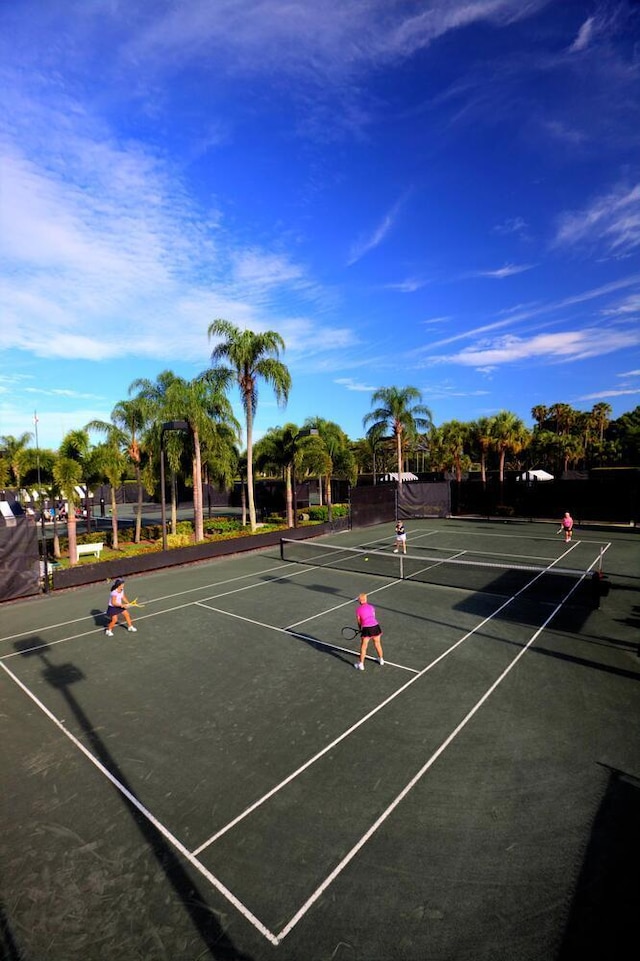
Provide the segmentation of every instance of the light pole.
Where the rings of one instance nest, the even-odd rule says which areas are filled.
[[[293,450],[292,482],[293,490],[293,514],[294,528],[297,528],[297,524],[298,520],[297,515],[297,488],[295,472],[295,465],[296,443],[300,438],[310,436],[316,436],[320,433],[317,428],[307,428],[298,432],[294,437],[292,442]]]
[[[160,439],[160,473],[161,495],[161,514],[162,536],[162,544],[163,550],[167,550],[166,512],[165,495],[165,479],[164,456],[164,436],[166,431],[189,431],[189,425],[187,421],[181,420],[168,421],[162,425]]]

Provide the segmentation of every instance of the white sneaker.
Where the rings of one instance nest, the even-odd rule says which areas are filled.
[[[354,664],[354,668],[358,670],[364,670],[364,665],[360,662],[355,662]]]
[[[126,629],[130,632],[137,632],[137,628],[133,626],[130,626]]]
[[[112,631],[108,629],[105,631],[105,635],[109,637],[113,637],[113,631]]]
[[[393,552],[394,553],[398,553],[398,549],[394,549]]]
[[[380,666],[384,666],[384,662],[385,663],[383,658],[379,658],[378,661],[378,662]]]

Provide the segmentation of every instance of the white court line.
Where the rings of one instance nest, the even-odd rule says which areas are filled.
[[[246,920],[274,945],[278,945],[278,938],[241,902],[233,894],[217,877],[198,861],[196,857],[131,793],[82,743],[19,679],[8,667],[0,662],[0,666],[14,682],[55,725],[113,785],[155,828],[163,837],[239,911]]]
[[[484,619],[392,694],[329,744],[299,767],[263,796],[255,801],[250,806],[207,839],[192,852],[199,854],[240,822],[297,777],[330,750],[395,699],[410,686],[427,673],[510,604],[545,572],[540,572],[528,584],[506,600],[494,611]],[[247,620],[237,615],[204,605],[206,608],[243,620]],[[568,596],[576,589],[580,581],[577,581]],[[271,625],[259,625],[267,628]]]
[[[295,568],[291,573],[260,583],[248,585],[228,591],[215,594],[197,601],[193,600],[158,611],[136,616],[136,623],[151,618],[174,612],[200,603],[208,600],[226,596],[246,590],[255,589],[270,585],[286,578],[300,576],[309,571],[293,564],[288,564],[269,569],[266,573],[289,566]],[[52,641],[45,641],[33,647],[0,655],[0,661],[13,657],[30,653],[68,641],[99,633],[104,634],[105,627],[95,627],[89,631],[74,634]],[[168,599],[185,595],[194,591],[208,589],[215,585],[205,585],[204,587],[190,589],[150,600],[145,601],[145,605]],[[35,633],[35,631],[26,631],[21,634],[14,635],[10,638],[3,638],[2,640],[14,639]],[[237,578],[233,578],[219,583],[223,584],[255,575],[243,575]],[[88,619],[84,617],[65,623],[73,623]],[[101,615],[88,615],[93,618]]]
[[[524,655],[577,587],[580,582],[579,580],[507,667],[419,770],[338,864],[293,916],[277,935],[278,942],[282,941],[338,876],[379,828],[389,817],[395,809],[460,733]]]
[[[276,946],[293,928],[366,842],[476,712],[552,618],[581,582],[581,578],[544,623],[507,669],[431,758],[325,880],[307,900],[277,936],[273,933],[209,871],[197,860],[195,852],[189,852],[175,836],[159,822],[55,716],[17,677],[5,664],[0,662],[0,666],[42,711],[107,778],[206,879],[266,938]],[[545,572],[541,572],[525,587],[508,599],[490,615],[372,711],[368,715],[302,766],[226,826],[196,850],[199,852],[257,808],[323,754],[381,709],[432,668],[508,605]],[[590,566],[589,571],[597,562],[597,558]]]
[[[296,565],[288,562],[257,572],[236,576],[216,583],[208,584],[168,594],[146,601],[147,604],[155,603],[177,597],[181,597],[198,591],[211,589],[226,584],[280,570]],[[85,615],[81,617],[54,624],[49,624],[11,635],[0,637],[0,642],[13,640],[29,634],[33,634],[66,626],[83,621],[96,615]],[[143,574],[133,575],[126,580],[132,580],[137,576],[146,576]],[[162,572],[146,572],[152,574]]]

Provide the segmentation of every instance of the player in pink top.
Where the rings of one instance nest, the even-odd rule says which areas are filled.
[[[574,523],[572,518],[569,512],[566,512],[561,522],[561,526],[558,533],[564,532],[565,536],[565,543],[569,543],[572,538],[573,525]]]
[[[359,604],[356,610],[356,619],[360,630],[361,638],[360,659],[353,666],[359,670],[364,670],[364,663],[369,640],[373,639],[374,644],[378,657],[378,664],[384,665],[383,652],[381,642],[382,631],[377,621],[375,609],[367,600],[367,595],[363,593],[358,596]]]

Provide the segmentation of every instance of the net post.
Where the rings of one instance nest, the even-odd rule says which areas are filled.
[[[399,556],[400,575],[400,579],[404,579],[404,563],[403,554],[399,552],[398,558]]]
[[[280,557],[284,562],[284,538],[280,537]]]
[[[601,575],[603,568],[603,561],[604,551],[603,547],[600,547],[599,557],[598,562],[598,571]]]

